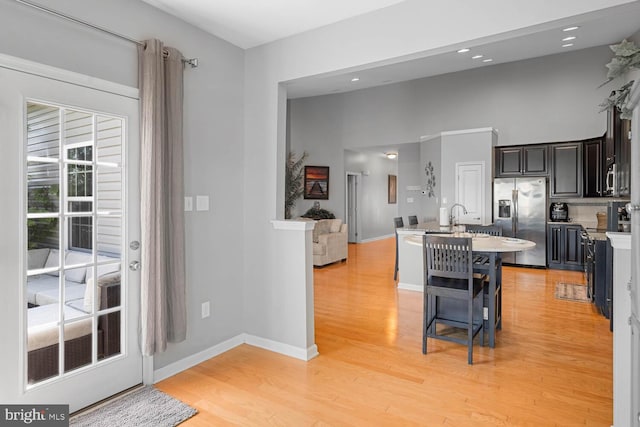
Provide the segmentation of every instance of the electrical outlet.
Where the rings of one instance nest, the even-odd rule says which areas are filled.
[[[207,302],[202,303],[201,314],[202,312],[202,317],[203,319],[209,317],[210,315],[210,303],[209,301],[205,301]]]
[[[489,314],[488,307],[483,307],[483,318],[484,320],[488,320],[489,318]]]

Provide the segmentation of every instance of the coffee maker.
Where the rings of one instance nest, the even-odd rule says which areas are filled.
[[[568,208],[567,203],[561,202],[553,202],[550,206],[550,210],[549,217],[550,221],[555,222],[565,222],[569,221]]]
[[[624,232],[630,232],[630,216],[627,211],[625,206],[627,202],[621,201],[623,202],[609,202],[607,208],[607,231]]]

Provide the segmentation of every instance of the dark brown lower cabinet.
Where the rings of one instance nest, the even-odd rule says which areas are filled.
[[[558,224],[548,224],[547,233],[547,259],[549,268],[556,269],[581,271],[584,268],[581,237],[581,232],[582,228],[580,225]]]

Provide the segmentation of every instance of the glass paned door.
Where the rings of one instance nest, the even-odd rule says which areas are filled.
[[[1,401],[8,403],[69,404],[72,412],[142,382],[142,358],[138,340],[139,274],[124,267],[139,259],[139,250],[129,249],[128,241],[139,240],[138,135],[138,104],[136,99],[61,81],[59,69],[54,80],[4,67],[0,58],[0,189],[5,206],[0,209],[0,273],[4,297],[0,303],[0,321],[5,327],[0,335],[4,344],[0,349]]]
[[[122,210],[122,156],[125,119],[28,100],[26,107],[26,197],[29,201],[27,217],[28,236],[27,255],[29,262],[27,273],[27,383],[32,385],[121,354],[121,286],[123,221]]]

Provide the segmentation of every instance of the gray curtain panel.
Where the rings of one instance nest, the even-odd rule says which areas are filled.
[[[180,342],[186,338],[186,328],[184,226],[183,143],[183,66],[181,53],[175,49],[165,47],[159,40],[147,40],[144,47],[139,46],[139,82],[141,105],[141,158],[140,169],[141,203],[141,345],[143,355],[151,355],[165,350],[168,342]]]

